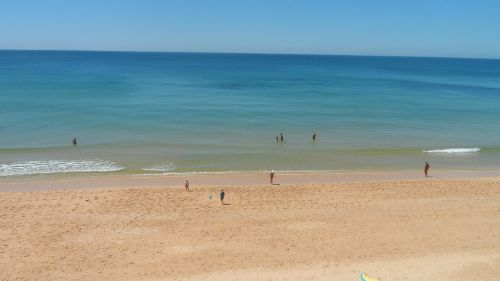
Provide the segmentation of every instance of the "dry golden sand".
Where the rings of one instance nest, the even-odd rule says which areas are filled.
[[[472,179],[434,179],[325,184],[289,184],[277,186],[225,186],[227,205],[221,206],[218,200],[218,188],[211,186],[193,186],[193,192],[184,192],[181,182],[178,188],[147,187],[61,190],[29,192],[0,192],[0,280],[282,280],[359,280],[359,274],[364,271],[381,281],[396,280],[459,280],[500,281],[500,178]]]

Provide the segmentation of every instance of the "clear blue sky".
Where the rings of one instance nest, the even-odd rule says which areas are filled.
[[[500,58],[500,0],[259,0],[0,0],[0,49],[37,49],[159,51],[288,53],[385,55],[438,56]]]

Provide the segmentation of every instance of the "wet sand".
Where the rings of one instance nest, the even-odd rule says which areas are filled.
[[[269,183],[269,173],[265,172],[209,172],[207,173],[176,173],[160,175],[133,175],[129,174],[119,175],[93,174],[80,174],[56,176],[50,175],[46,176],[41,175],[25,178],[16,178],[18,177],[0,179],[0,192],[55,190],[68,189],[126,187],[136,188],[149,187],[183,187],[186,179],[195,185],[228,186],[246,186],[265,185]],[[371,171],[301,172],[276,172],[275,183],[287,185],[294,184],[322,184],[379,181],[408,180],[423,179],[423,171],[403,171]],[[460,179],[494,177],[500,177],[500,171],[457,171],[441,170],[437,171],[431,170],[431,179]]]

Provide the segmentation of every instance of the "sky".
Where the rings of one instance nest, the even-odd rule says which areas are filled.
[[[0,49],[65,50],[95,50],[262,53],[338,54],[353,55],[427,56],[450,57],[500,58],[500,0],[262,0],[0,0]]]

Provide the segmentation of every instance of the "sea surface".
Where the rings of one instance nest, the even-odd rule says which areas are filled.
[[[322,171],[421,170],[425,161],[429,161],[433,169],[466,170],[500,170],[500,60],[434,58],[348,56],[231,54],[119,52],[28,51],[0,51],[0,178],[41,176],[80,173],[96,174],[107,173],[150,174],[193,172],[260,171]],[[275,139],[281,132],[284,136],[284,143]],[[72,138],[77,137],[78,146],[71,145]],[[317,132],[317,141],[312,141],[312,131]]]

